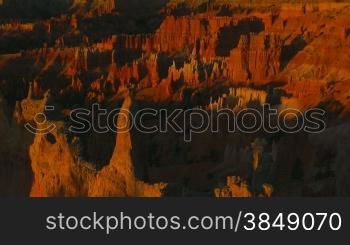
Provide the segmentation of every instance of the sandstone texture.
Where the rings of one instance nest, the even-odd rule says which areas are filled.
[[[65,197],[112,197],[212,196],[221,197],[322,196],[348,196],[350,192],[349,119],[350,105],[350,2],[326,0],[312,1],[256,0],[252,1],[206,0],[199,1],[163,0],[52,0],[49,5],[45,1],[3,0],[0,4],[0,196]],[[173,132],[144,134],[134,129],[129,131],[72,133],[70,117],[72,111],[78,108],[88,109],[96,103],[110,111],[117,109],[129,110],[134,114],[145,108],[174,110],[179,109],[200,108],[218,117],[215,111],[225,108],[237,112],[250,108],[261,110],[262,105],[268,103],[280,112],[285,109],[305,112],[311,108],[320,108],[327,112],[327,128],[317,135],[306,132],[269,134],[261,130],[250,134],[238,132],[229,135],[225,122],[219,123],[222,127],[218,133],[207,131],[194,135],[191,142],[184,142],[183,135]],[[131,124],[132,117],[115,116],[115,126]],[[157,119],[149,118],[146,125],[158,124]],[[86,121],[93,123],[96,118],[91,114]],[[35,129],[33,134],[26,129],[28,125]],[[44,117],[44,121],[39,124],[37,115]],[[52,127],[49,133],[41,133]]]

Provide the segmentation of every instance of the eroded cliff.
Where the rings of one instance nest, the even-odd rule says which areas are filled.
[[[0,177],[2,195],[61,196],[152,196],[173,195],[258,196],[285,195],[347,195],[347,156],[342,148],[333,144],[332,132],[340,132],[341,124],[347,123],[350,106],[349,82],[350,78],[350,29],[349,22],[350,4],[346,2],[320,1],[305,3],[298,1],[219,1],[97,1],[71,1],[57,0],[49,6],[41,1],[5,1],[0,5],[0,89],[2,96],[0,102]],[[218,133],[206,132],[195,136],[190,143],[184,141],[182,136],[173,132],[145,134],[136,131],[108,133],[89,132],[83,135],[69,133],[69,114],[76,108],[89,109],[95,102],[109,110],[124,108],[136,113],[143,108],[174,110],[178,108],[201,108],[210,112],[218,108],[228,108],[236,112],[249,107],[260,109],[261,104],[268,103],[280,110],[287,108],[305,111],[313,107],[325,109],[328,113],[327,130],[314,138],[305,132],[291,135],[279,134],[270,135],[265,132],[227,134],[224,129]],[[39,131],[53,125],[55,129],[48,134],[31,134],[24,127],[28,122]],[[40,125],[34,122],[38,113],[46,116],[48,121]],[[267,142],[259,151],[253,143],[265,138]],[[118,124],[128,123],[129,118],[118,118]],[[47,106],[56,108],[53,112],[45,114]],[[318,154],[325,147],[327,154]]]

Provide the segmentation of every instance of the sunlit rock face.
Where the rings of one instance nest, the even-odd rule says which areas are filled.
[[[137,178],[135,171],[138,163],[133,155],[133,147],[130,133],[117,132],[116,136],[115,149],[108,165],[99,170],[91,163],[85,160],[82,153],[82,144],[79,138],[75,137],[67,132],[67,126],[62,122],[51,122],[40,126],[38,131],[42,128],[46,128],[48,124],[55,125],[55,129],[44,135],[36,135],[33,143],[30,147],[29,151],[34,177],[30,195],[34,197],[40,197],[61,196],[66,197],[85,196],[106,197],[104,196],[152,197],[159,197],[163,195],[163,190],[167,185],[162,183],[152,184],[148,184]],[[131,107],[132,102],[130,97],[126,97],[122,107],[125,110]],[[121,116],[118,119],[117,125],[124,125],[130,120]]]
[[[0,0],[0,196],[63,196],[67,197],[88,196],[123,196],[134,197],[189,196],[244,197],[349,195],[347,135],[350,107],[350,14],[350,3],[328,0],[305,3],[301,1],[254,1],[248,4],[244,1],[120,0],[60,0],[48,1]],[[218,132],[205,131],[194,135],[190,142],[186,142],[183,135],[171,131],[146,134],[134,129],[128,132],[112,132],[100,133],[92,131],[81,134],[69,132],[71,112],[78,108],[90,109],[95,102],[108,111],[124,108],[135,114],[142,109],[167,110],[199,108],[211,113],[211,118],[221,126]],[[304,113],[311,108],[325,109],[327,129],[315,135],[305,132],[291,133],[267,133],[263,129],[253,133],[227,132],[228,122],[221,122],[217,113],[219,109],[228,109],[236,113],[250,107],[260,111],[266,102],[279,112],[297,109]],[[38,131],[53,126],[49,134],[32,134],[25,127],[28,123]],[[116,125],[130,123],[132,118],[116,117]],[[146,118],[146,125],[159,125],[159,118]],[[47,120],[42,124],[35,122],[38,114],[45,115]],[[96,118],[91,115],[86,119],[92,124]],[[45,110],[50,106],[56,108],[52,113]],[[278,123],[278,118],[272,117],[273,124]],[[177,121],[184,121],[186,117],[179,117]],[[193,129],[187,125],[185,132]]]
[[[101,197],[106,196],[124,196],[133,197],[137,196],[148,197],[159,197],[163,195],[163,190],[167,185],[162,183],[152,185],[145,183],[137,178],[137,170],[141,167],[137,165],[142,164],[135,153],[135,144],[133,144],[133,138],[130,132],[117,132],[116,145],[112,156],[108,165],[101,170],[97,175],[89,194],[92,196],[97,196]],[[126,125],[130,123],[131,118],[120,116],[117,123],[118,128],[122,128]],[[133,104],[131,97],[127,95],[121,108],[124,110],[130,110]]]

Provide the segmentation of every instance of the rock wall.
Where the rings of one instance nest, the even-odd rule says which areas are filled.
[[[222,129],[217,135],[207,132],[195,136],[191,144],[186,144],[179,135],[170,133],[143,136],[134,131],[107,135],[88,134],[83,136],[67,133],[69,113],[76,108],[88,108],[94,103],[113,109],[122,107],[137,112],[139,108],[151,107],[155,109],[200,108],[213,112],[218,108],[227,108],[238,111],[248,107],[260,108],[262,103],[270,103],[278,109],[295,108],[304,111],[313,107],[325,108],[329,114],[328,131],[318,137],[327,145],[334,143],[329,134],[340,131],[339,122],[347,121],[350,108],[349,92],[350,70],[349,4],[324,1],[305,3],[282,1],[253,1],[248,5],[239,1],[223,4],[219,1],[209,1],[199,5],[192,1],[116,1],[112,0],[94,1],[77,0],[73,1],[55,0],[49,7],[37,1],[7,0],[0,7],[0,93],[0,158],[1,182],[0,195],[63,196],[162,196],[170,192],[192,196],[204,193],[219,196],[270,196],[273,188],[274,195],[347,195],[347,165],[339,164],[348,158],[340,146],[328,147],[329,156],[320,154],[322,147],[311,140],[307,134],[287,135],[267,135],[262,132],[247,136],[238,133],[231,135]],[[33,123],[36,114],[43,113],[46,105],[55,105],[57,110],[39,130],[51,125],[56,129],[46,135],[31,135],[23,128],[26,123]],[[257,159],[264,162],[256,179],[250,165],[253,161],[252,143],[257,138],[264,138],[269,142]],[[218,187],[228,176],[232,176],[225,185]],[[129,119],[120,118],[118,123],[127,123]],[[338,170],[323,170],[336,166]],[[104,144],[104,149],[97,149],[100,144]]]

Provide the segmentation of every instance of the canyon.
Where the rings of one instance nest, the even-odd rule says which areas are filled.
[[[146,197],[181,196],[248,197],[295,196],[350,196],[349,120],[350,100],[350,3],[346,1],[249,1],[209,0],[205,1],[127,0],[52,0],[49,5],[44,1],[2,0],[0,7],[0,196],[63,197]],[[142,109],[167,110],[198,108],[211,112],[223,107],[237,112],[249,108],[261,109],[262,105],[268,103],[279,111],[284,109],[305,112],[312,108],[325,109],[327,128],[316,135],[306,132],[269,134],[262,130],[249,134],[240,132],[228,133],[223,122],[218,133],[207,131],[193,136],[191,142],[185,142],[182,135],[172,131],[147,134],[135,130],[98,133],[91,131],[81,134],[70,132],[70,115],[77,108],[87,109],[97,103],[107,110],[124,109],[136,113]],[[130,123],[131,118],[118,116],[114,119],[117,126]],[[45,123],[36,123],[36,115],[45,115]],[[32,134],[24,127],[29,124],[37,130]],[[146,125],[158,124],[157,119],[149,118]],[[53,127],[49,134],[38,134],[49,127]],[[45,111],[52,106],[54,111]]]

